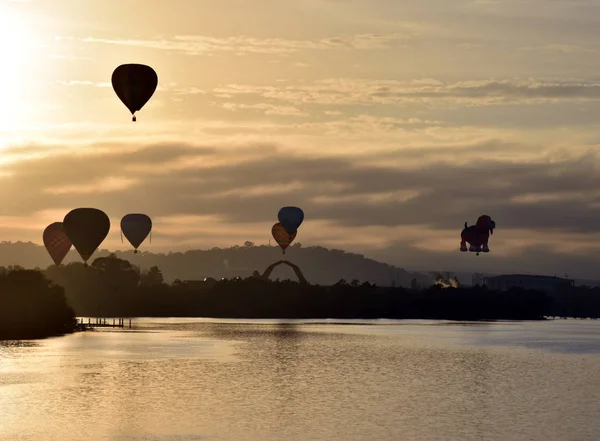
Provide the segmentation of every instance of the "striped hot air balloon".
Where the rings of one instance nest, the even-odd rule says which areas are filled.
[[[60,265],[70,250],[72,245],[64,230],[62,222],[54,222],[46,227],[43,233],[43,239],[44,245],[56,266]]]

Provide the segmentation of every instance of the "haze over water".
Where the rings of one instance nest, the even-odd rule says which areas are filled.
[[[561,321],[532,323],[463,324],[423,321],[247,321],[196,319],[138,319],[133,331],[104,331],[84,333],[29,343],[3,343],[0,347],[0,439],[7,440],[203,440],[442,440],[446,441],[515,440],[597,440],[600,436],[600,323],[584,321]]]

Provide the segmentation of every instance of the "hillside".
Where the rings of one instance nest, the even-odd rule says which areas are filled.
[[[417,279],[418,286],[428,286],[433,283],[430,276],[412,272],[370,259],[362,255],[334,249],[330,250],[322,247],[304,247],[297,245],[289,248],[286,255],[282,255],[281,251],[278,247],[256,246],[249,242],[242,246],[236,246],[229,248],[215,248],[208,250],[193,250],[163,254],[146,252],[135,254],[131,251],[115,251],[116,256],[129,261],[144,270],[157,265],[163,273],[166,282],[171,282],[176,279],[185,280],[198,280],[207,277],[219,278],[248,277],[257,269],[261,274],[271,263],[279,260],[286,259],[298,265],[309,282],[313,284],[332,285],[341,279],[365,281],[382,286],[392,285],[410,287],[412,280]],[[0,266],[18,265],[28,268],[48,268],[52,263],[44,247],[30,242],[0,242]],[[297,278],[288,266],[280,266],[273,271],[271,278],[293,279]],[[76,251],[72,250],[63,263],[81,261]],[[91,258],[108,256],[111,251],[101,250]]]

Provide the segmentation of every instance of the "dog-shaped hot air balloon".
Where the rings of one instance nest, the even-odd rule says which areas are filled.
[[[461,238],[460,251],[464,252],[468,251],[477,253],[478,256],[480,252],[489,252],[488,241],[491,234],[496,227],[496,223],[487,215],[483,215],[478,218],[476,225],[468,226],[466,221],[464,227],[461,233]],[[470,247],[467,249],[466,243],[469,243]]]

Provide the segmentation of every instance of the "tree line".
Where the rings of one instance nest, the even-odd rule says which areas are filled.
[[[115,256],[125,260],[141,268],[159,267],[165,280],[170,283],[177,279],[184,280],[208,277],[222,278],[243,277],[251,276],[254,270],[262,271],[274,261],[284,256],[278,246],[258,245],[246,240],[245,244],[224,248],[215,247],[210,249],[179,252],[157,253],[147,251],[152,246],[143,247],[138,254],[128,251],[114,251]],[[293,243],[285,254],[296,264],[300,266],[307,279],[313,283],[332,285],[342,278],[350,279],[355,278],[380,285],[390,285],[410,287],[411,281],[415,279],[418,286],[425,287],[432,283],[432,277],[428,274],[415,273],[365,257],[364,255],[316,246],[304,246],[300,243]],[[45,268],[52,262],[44,247],[28,242],[0,242],[0,264],[5,266],[17,264],[27,268]],[[81,261],[80,256],[72,249],[62,263],[67,264]],[[292,272],[287,268],[279,268],[274,276],[292,277]],[[94,257],[108,257],[112,252],[102,249],[94,253]]]
[[[460,287],[455,284],[439,283],[423,290],[398,287],[382,287],[366,282],[341,280],[331,286],[313,285],[290,280],[266,280],[257,273],[252,277],[188,282],[177,280],[169,284],[165,282],[161,270],[157,267],[142,271],[126,260],[110,255],[98,258],[88,268],[79,263],[50,267],[44,271],[28,270],[18,267],[0,267],[0,339],[19,338],[34,338],[71,332],[77,328],[74,316],[103,317],[204,317],[227,318],[264,318],[417,319],[475,320],[536,320],[553,317],[600,318],[600,288],[570,287],[566,291],[553,294],[516,288],[503,292],[490,290],[485,287]]]

